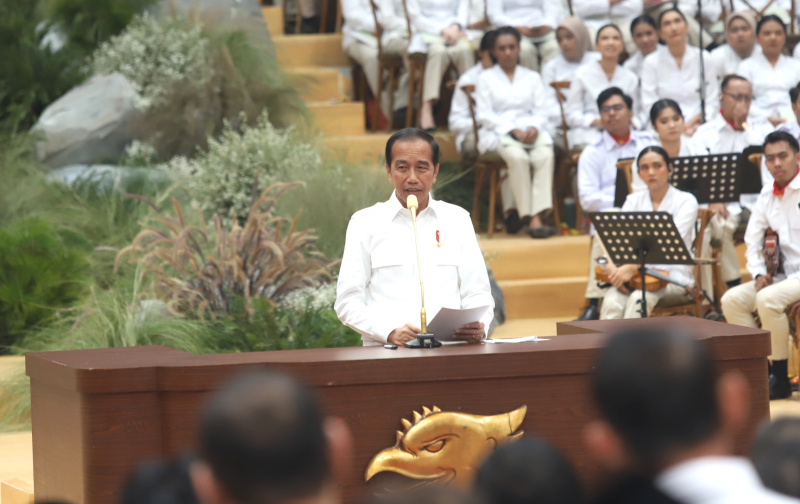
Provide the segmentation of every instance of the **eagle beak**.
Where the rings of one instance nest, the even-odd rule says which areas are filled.
[[[387,471],[394,472],[406,477],[414,479],[423,480],[437,479],[442,476],[439,474],[420,474],[412,469],[416,461],[414,456],[396,447],[384,449],[380,452],[370,461],[365,474],[365,481],[369,481],[372,477],[381,472]]]
[[[524,405],[519,408],[515,410],[508,413],[510,432],[509,437],[511,440],[515,440],[522,436],[523,432],[517,432],[519,429],[525,417],[527,410],[527,406]]]

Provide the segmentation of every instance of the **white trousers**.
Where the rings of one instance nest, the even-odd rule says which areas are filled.
[[[588,279],[585,295],[587,299],[603,298],[609,289],[608,287],[602,288],[598,286],[596,275],[596,258],[604,254],[604,250],[600,239],[596,234],[591,237],[591,244]]]
[[[532,70],[539,72],[547,62],[556,56],[560,49],[555,36],[545,38],[536,40],[523,36],[520,45],[520,64]]]
[[[785,312],[786,307],[800,300],[800,279],[793,278],[779,281],[756,292],[754,280],[740,285],[728,290],[721,300],[723,313],[728,323],[754,328],[758,328],[753,312],[757,311],[763,329],[771,332],[772,352],[771,359],[783,360],[788,358],[789,324],[788,318]]]
[[[640,290],[634,290],[630,294],[626,294],[614,287],[609,288],[604,297],[600,313],[600,320],[619,319],[627,319],[640,318],[641,302],[642,295]],[[660,299],[666,296],[678,296],[685,292],[683,288],[671,283],[665,287],[654,291],[646,291],[645,295],[647,306],[647,315],[649,316],[653,309]]]
[[[497,152],[505,162],[508,168],[508,176],[504,184],[509,184],[514,196],[515,205],[521,217],[536,215],[553,207],[552,194],[554,163],[554,153],[552,145],[542,145],[527,149],[514,145],[505,145],[498,143]]]
[[[362,67],[368,85],[374,97],[376,95],[378,84],[378,49],[359,42],[355,41],[344,49],[345,53]],[[385,54],[403,54],[409,40],[401,38],[393,38],[388,41],[384,48]],[[398,89],[395,95],[395,108],[398,108],[397,99],[398,96],[406,96],[408,93],[408,79],[403,72],[403,76],[397,79],[398,85]],[[384,113],[388,112],[389,95],[385,85],[384,87],[384,93],[380,100],[381,107]]]
[[[450,47],[440,43],[428,44],[427,49],[427,58],[424,72],[423,93],[422,101],[439,100],[442,79],[450,63],[454,65],[459,75],[461,75],[475,64],[475,56],[473,48],[467,40],[462,38]]]
[[[712,238],[721,241],[720,269],[722,281],[727,282],[741,278],[741,273],[739,261],[734,242],[733,235],[739,223],[740,215],[731,215],[726,219],[712,218],[705,234],[700,254],[704,258],[710,258],[712,254],[710,243]],[[701,286],[709,296],[713,296],[713,282],[712,267],[704,264],[701,268]]]

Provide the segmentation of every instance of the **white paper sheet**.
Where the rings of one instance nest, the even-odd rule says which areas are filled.
[[[528,337],[510,338],[506,338],[490,339],[485,342],[489,343],[516,343],[533,342],[548,341],[548,338],[541,338],[534,336],[526,336]]]
[[[442,341],[453,341],[452,336],[455,330],[469,323],[479,321],[489,307],[489,305],[479,307],[466,309],[460,309],[442,308],[436,315],[427,325],[428,333],[434,334],[436,339]]]

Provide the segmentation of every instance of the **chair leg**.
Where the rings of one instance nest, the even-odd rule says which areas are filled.
[[[480,194],[483,182],[484,168],[480,165],[475,165],[475,184],[473,201],[472,218],[473,227],[476,233],[479,231],[480,215]]]
[[[416,107],[418,114],[421,109],[423,98],[423,92],[425,73],[425,63],[422,61],[418,69],[418,90],[416,103]]]
[[[322,5],[320,19],[320,23],[319,32],[320,34],[325,33],[326,23],[327,22],[329,5],[330,0],[322,0]]]
[[[411,127],[412,123],[413,112],[414,104],[414,97],[416,85],[416,66],[413,61],[409,63],[408,67],[409,77],[409,91],[405,127]]]
[[[295,34],[300,34],[301,30],[302,14],[301,10],[300,3],[298,0],[296,3],[296,13],[295,30]]]
[[[394,94],[397,85],[396,80],[396,68],[389,68],[389,85],[387,91],[389,94],[389,112],[388,110],[389,117],[387,117],[387,131],[391,131],[393,126],[394,102]]]
[[[488,237],[492,239],[494,231],[495,211],[497,187],[497,179],[498,169],[491,169],[490,176],[489,210],[488,221]]]
[[[378,65],[378,72],[377,89],[375,94],[374,101],[372,119],[372,123],[370,129],[373,132],[377,131],[380,114],[380,99],[383,89],[383,79],[384,67],[383,63],[379,62]]]

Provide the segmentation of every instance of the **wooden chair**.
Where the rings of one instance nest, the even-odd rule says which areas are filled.
[[[555,90],[560,112],[563,132],[563,142],[565,157],[562,158],[558,169],[567,176],[571,188],[572,172],[573,168],[577,169],[578,159],[582,149],[570,148],[568,137],[568,128],[564,106],[566,99],[566,91],[571,85],[571,81],[554,81],[549,84]],[[576,227],[582,218],[582,210],[576,194]],[[563,197],[559,197],[554,192],[554,208],[559,209],[563,204]]]
[[[425,65],[427,60],[427,55],[423,53],[409,53],[407,56],[407,69],[409,76],[409,87],[408,102],[405,127],[413,127],[414,110],[420,110],[422,102],[422,91],[424,80]],[[403,0],[403,6],[409,37],[409,42],[413,33],[407,4],[407,0]]]
[[[336,17],[335,33],[340,33],[342,24],[342,14],[339,0],[322,0],[322,6],[320,14],[320,22],[319,33],[325,33],[326,23],[328,16],[330,1],[335,1]],[[296,2],[295,34],[300,34],[301,30],[302,17],[302,10],[299,2]]]
[[[378,59],[378,72],[377,87],[371,122],[371,131],[377,130],[381,109],[380,105],[383,90],[384,74],[388,74],[389,111],[390,117],[387,117],[388,130],[392,130],[392,115],[394,108],[394,93],[398,87],[397,79],[404,66],[403,56],[399,54],[385,54],[383,50],[382,39],[383,32],[377,16],[377,7],[374,0],[370,0],[373,17],[377,29]]]
[[[800,376],[800,337],[798,337],[798,332],[800,329],[800,315],[793,317],[790,316],[791,340],[792,345],[789,352],[789,374],[792,376]],[[792,305],[788,306],[785,312],[790,313],[793,307],[797,307],[800,306],[800,300]]]
[[[480,195],[482,190],[484,175],[489,172],[489,205],[488,228],[487,233],[489,238],[493,238],[495,216],[496,198],[500,182],[499,172],[506,168],[506,164],[498,154],[494,153],[479,154],[474,160],[475,181],[473,201],[472,218],[473,227],[478,233],[480,222]],[[475,110],[475,102],[473,96],[475,85],[466,85],[461,88],[467,94],[476,147],[479,143],[479,130]]]
[[[759,9],[752,6],[748,0],[742,0],[750,9],[755,15],[757,20],[764,16],[765,12],[776,3],[776,0],[770,0],[763,8]],[[796,4],[796,0],[791,0],[791,4],[790,11],[791,21],[789,24],[789,33],[793,35],[795,34],[795,22]],[[730,0],[730,12],[734,12],[734,0]]]

